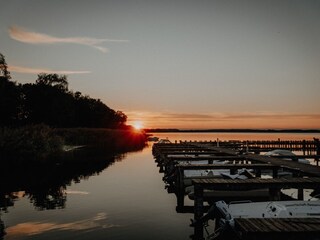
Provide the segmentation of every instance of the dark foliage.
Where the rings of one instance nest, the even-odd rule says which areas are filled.
[[[14,82],[10,81],[11,78],[10,73],[7,69],[7,64],[3,55],[0,52],[0,126],[6,126],[18,124],[21,117],[20,112],[21,114],[21,94],[20,87]]]
[[[98,99],[93,99],[88,96],[84,96],[79,92],[74,93],[68,90],[68,84],[67,77],[64,75],[40,73],[34,84],[30,84],[18,85],[9,79],[11,79],[10,73],[7,69],[7,64],[3,55],[0,53],[0,127],[8,126],[13,127],[26,125],[43,123],[52,127],[76,127],[99,128],[124,128],[126,123],[127,117],[124,113],[112,109]]]

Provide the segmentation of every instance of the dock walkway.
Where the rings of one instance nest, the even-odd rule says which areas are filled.
[[[154,144],[153,148],[153,152],[161,172],[165,173],[164,180],[173,173],[176,173],[174,182],[175,192],[177,196],[177,210],[184,207],[185,188],[184,182],[187,178],[184,173],[187,170],[209,170],[228,169],[232,175],[236,170],[244,168],[255,170],[254,178],[248,179],[226,179],[209,176],[191,177],[187,177],[191,181],[194,188],[194,219],[197,221],[201,219],[204,213],[206,206],[204,206],[205,191],[228,192],[234,191],[239,193],[259,189],[269,189],[269,198],[272,200],[280,200],[281,189],[298,189],[298,199],[303,200],[303,189],[319,189],[320,183],[320,167],[312,164],[305,164],[298,162],[298,158],[303,158],[314,159],[317,164],[320,156],[319,142],[314,141],[291,141],[287,142],[273,141],[258,142],[260,141],[244,142],[235,141],[225,142],[190,142]],[[240,237],[245,237],[245,239],[261,239],[266,236],[273,239],[276,236],[308,236],[306,237],[319,236],[320,232],[320,219],[308,219],[301,218],[297,219],[235,219],[235,225]],[[267,156],[256,154],[262,151],[269,151],[276,149],[285,149],[306,152],[310,155],[282,156]],[[279,169],[283,169],[292,173],[293,177],[287,178],[279,178],[278,173]],[[203,235],[203,229],[201,225],[201,228],[195,226],[195,233],[196,239],[202,239]],[[261,171],[266,170],[272,171],[272,178],[261,178]],[[216,161],[227,161],[227,164],[220,164]],[[282,158],[288,158],[293,161],[287,160]],[[202,163],[207,160],[207,164]],[[196,163],[201,161],[201,164]]]
[[[320,177],[320,167],[314,165],[304,164],[294,160],[290,161],[277,158],[278,157],[273,157],[248,153],[250,154],[240,155],[241,156],[245,156],[245,159],[249,161],[253,161],[263,163],[268,163],[273,165],[280,166],[283,168],[297,172],[299,172],[305,175],[312,176]],[[233,150],[226,148],[217,147],[211,146],[207,144],[193,143],[198,147],[202,147],[208,150],[213,150],[217,152],[234,156],[240,156],[238,155],[240,154]],[[314,157],[316,159],[320,157],[319,155],[313,155],[310,157]],[[290,158],[290,156],[287,157]]]
[[[268,218],[270,219],[262,218],[234,218],[235,224],[235,230],[237,235],[243,238],[252,240],[255,239],[280,239],[294,237],[293,239],[308,239],[320,236],[320,218]]]

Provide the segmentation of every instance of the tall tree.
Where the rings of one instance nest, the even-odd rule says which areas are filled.
[[[102,128],[120,128],[124,127],[127,119],[126,115],[120,111],[116,111],[110,108],[99,99],[93,99],[88,96],[84,96],[79,92],[73,93],[68,90],[68,85],[67,76],[63,75],[40,73],[35,84],[30,84],[18,85],[14,82],[10,81],[11,77],[4,57],[0,52],[0,126],[11,126],[27,124],[34,124],[43,123],[55,127],[79,127]]]
[[[14,82],[10,81],[11,77],[8,68],[4,55],[0,53],[0,126],[12,126],[17,125],[21,116],[20,112],[21,110],[21,96],[20,87]]]
[[[28,112],[28,123],[44,123],[56,127],[72,127],[74,116],[73,112],[74,110],[74,102],[72,94],[68,92],[68,86],[67,77],[64,75],[59,76],[58,74],[48,74],[43,73],[39,74],[35,84],[24,84],[23,89],[25,96],[25,104],[26,112]]]
[[[8,68],[4,55],[0,53],[0,77],[5,79],[7,80],[11,79],[10,72],[9,73]]]

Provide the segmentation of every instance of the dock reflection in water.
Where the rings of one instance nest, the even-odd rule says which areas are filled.
[[[162,181],[163,175],[156,166],[149,146],[141,151],[131,153],[121,156],[108,155],[102,152],[92,153],[76,152],[74,160],[70,165],[63,161],[53,166],[45,166],[41,168],[11,168],[7,166],[1,166],[0,185],[0,236],[3,227],[7,234],[3,236],[3,240],[22,239],[49,239],[113,239],[117,240],[132,239],[144,239],[160,240],[164,239],[187,240],[194,234],[194,229],[190,226],[190,220],[193,216],[192,209],[179,209],[182,213],[176,213],[177,199],[176,194],[168,194]],[[155,135],[162,139],[168,137],[171,141],[180,140],[188,140],[243,139],[309,139],[316,135],[286,134],[244,134],[200,133],[186,134],[164,133]],[[194,202],[186,197],[185,202],[186,206],[192,206]]]

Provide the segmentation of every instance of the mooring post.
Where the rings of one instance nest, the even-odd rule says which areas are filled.
[[[314,138],[315,145],[316,149],[316,155],[320,155],[320,142],[318,138]],[[319,158],[316,157],[315,160],[317,166],[319,166]]]
[[[178,191],[176,192],[177,202],[177,208],[180,212],[184,207],[184,193]]]
[[[269,193],[271,202],[272,201],[279,201],[281,197],[280,198],[281,194],[281,193],[280,189],[276,188],[269,188]]]
[[[298,200],[304,200],[304,189],[300,188],[298,190],[298,196],[297,194]]]
[[[273,178],[277,178],[278,176],[278,168],[273,168]]]
[[[303,139],[302,144],[303,155],[306,155],[306,140],[304,140]]]
[[[184,185],[184,170],[179,167],[177,167],[177,187],[176,191],[177,201],[177,209],[183,209],[184,205],[185,192]]]
[[[260,168],[256,170],[256,176],[257,178],[261,178],[261,169]]]
[[[194,219],[195,221],[199,221],[203,215],[203,188],[202,186],[198,184],[194,184],[194,195],[195,193],[194,200]],[[199,226],[195,226],[194,230],[194,234],[197,240],[198,239],[203,239],[203,228],[202,224],[197,225]]]
[[[304,195],[303,192],[304,194],[304,189],[302,188],[297,188],[298,194],[297,192],[297,196],[298,200],[302,200],[304,199]],[[302,177],[300,173],[301,172],[294,172],[292,176],[295,177]]]

